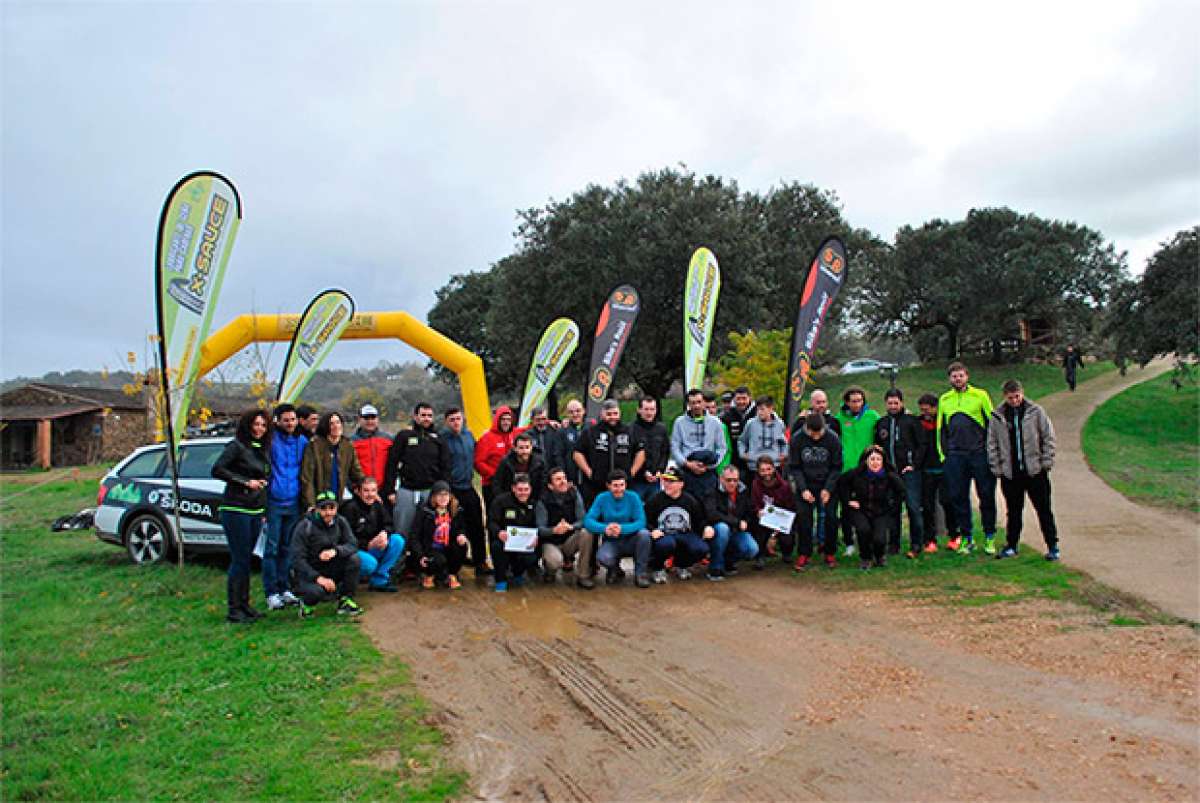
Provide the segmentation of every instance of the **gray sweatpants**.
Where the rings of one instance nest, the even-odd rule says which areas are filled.
[[[407,539],[412,535],[412,525],[418,508],[426,502],[430,493],[430,489],[418,490],[407,489],[400,487],[396,493],[396,501],[393,511],[393,532],[398,532]]]

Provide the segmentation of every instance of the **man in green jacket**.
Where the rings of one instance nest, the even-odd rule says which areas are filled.
[[[874,426],[881,416],[877,411],[869,407],[865,391],[861,387],[851,386],[844,391],[842,405],[834,417],[840,428],[840,439],[842,444],[844,473],[840,476],[845,477],[858,466],[863,453],[874,442]],[[851,557],[856,553],[850,515],[843,501],[840,518],[845,546],[844,556]],[[839,478],[837,498],[844,498]],[[836,537],[836,533],[827,533],[825,538]]]
[[[938,450],[944,461],[943,468],[947,492],[954,514],[954,522],[947,522],[949,540],[945,548],[967,555],[974,549],[972,515],[970,501],[970,483],[974,480],[985,538],[984,551],[990,555],[996,554],[995,539],[997,511],[995,501],[996,479],[989,468],[987,452],[988,421],[994,407],[986,391],[969,385],[967,367],[962,362],[953,362],[947,368],[951,388],[939,398],[936,429]]]

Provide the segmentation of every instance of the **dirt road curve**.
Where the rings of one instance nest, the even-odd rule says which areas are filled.
[[[608,587],[587,595],[559,585],[499,595],[471,587],[459,593],[407,591],[371,606],[366,625],[378,644],[408,661],[481,799],[602,801],[642,799],[1073,800],[1130,799],[1193,800],[1200,796],[1200,641],[1185,627],[1115,628],[1088,611],[1043,603],[972,608],[924,606],[883,594],[825,593],[776,567],[765,574],[744,574],[720,586],[701,580],[644,590]]]
[[[647,799],[762,800],[1200,800],[1200,635],[1185,626],[1112,627],[1108,616],[1063,603],[1033,602],[976,607],[934,606],[887,593],[830,592],[776,564],[764,573],[745,572],[721,585],[698,580],[640,591],[628,585],[586,593],[560,585],[495,594],[469,583],[461,592],[418,592],[410,585],[393,597],[372,596],[365,624],[376,644],[408,661],[476,795],[484,799],[601,801]],[[1196,592],[1196,533],[1182,518],[1132,505],[1091,475],[1079,456],[1078,434],[1087,407],[1139,378],[1110,376],[1084,384],[1076,394],[1045,399],[1063,441],[1054,490],[1068,562],[1195,620],[1186,591]]]
[[[1144,370],[1133,369],[1123,378],[1116,371],[1079,385],[1075,393],[1059,393],[1042,400],[1054,424],[1058,440],[1059,455],[1052,473],[1055,515],[1062,537],[1063,560],[1108,584],[1143,597],[1171,614],[1200,622],[1200,528],[1194,516],[1136,504],[1110,488],[1085,463],[1080,446],[1080,432],[1092,409],[1114,394],[1169,369],[1169,362],[1161,359]],[[1027,527],[1023,537],[1040,546],[1040,532],[1031,511],[1027,509]]]

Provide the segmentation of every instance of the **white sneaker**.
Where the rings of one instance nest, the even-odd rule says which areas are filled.
[[[692,574],[690,570],[686,568],[681,567],[676,570],[676,575],[678,580],[683,581],[689,580],[691,578]]]
[[[663,570],[658,570],[653,573],[652,580],[656,584],[666,584],[668,580],[666,572]]]
[[[281,594],[276,593],[268,596],[267,601],[267,605],[270,610],[279,610],[285,608],[285,602]]]
[[[284,590],[280,595],[284,603],[289,606],[296,606],[300,605],[302,601],[289,590]]]
[[[843,557],[853,557],[857,552],[856,548],[854,544],[849,544],[851,545],[846,546],[843,553]]]

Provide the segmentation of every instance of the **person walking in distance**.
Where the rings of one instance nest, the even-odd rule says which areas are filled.
[[[1027,495],[1035,510],[1047,549],[1046,560],[1059,560],[1058,534],[1051,504],[1050,471],[1054,465],[1056,443],[1053,427],[1043,408],[1025,398],[1022,383],[1012,378],[1002,386],[1006,403],[992,412],[987,437],[987,451],[990,470],[999,479],[1006,504],[1006,548],[996,557],[1003,558],[1016,557],[1022,531],[1024,500]]]
[[[1063,360],[1064,373],[1066,382],[1071,392],[1076,390],[1077,379],[1076,374],[1077,370],[1083,367],[1083,363],[1080,354],[1073,343],[1067,347]]]
[[[994,543],[996,528],[995,477],[989,468],[986,447],[988,419],[992,412],[992,403],[987,391],[970,386],[967,367],[962,362],[953,362],[947,367],[951,388],[939,398],[937,417],[937,446],[942,457],[945,480],[954,513],[953,531],[946,548],[967,555],[974,549],[970,486],[973,480],[979,500],[980,515],[985,538],[984,550],[988,555],[997,553]]]

